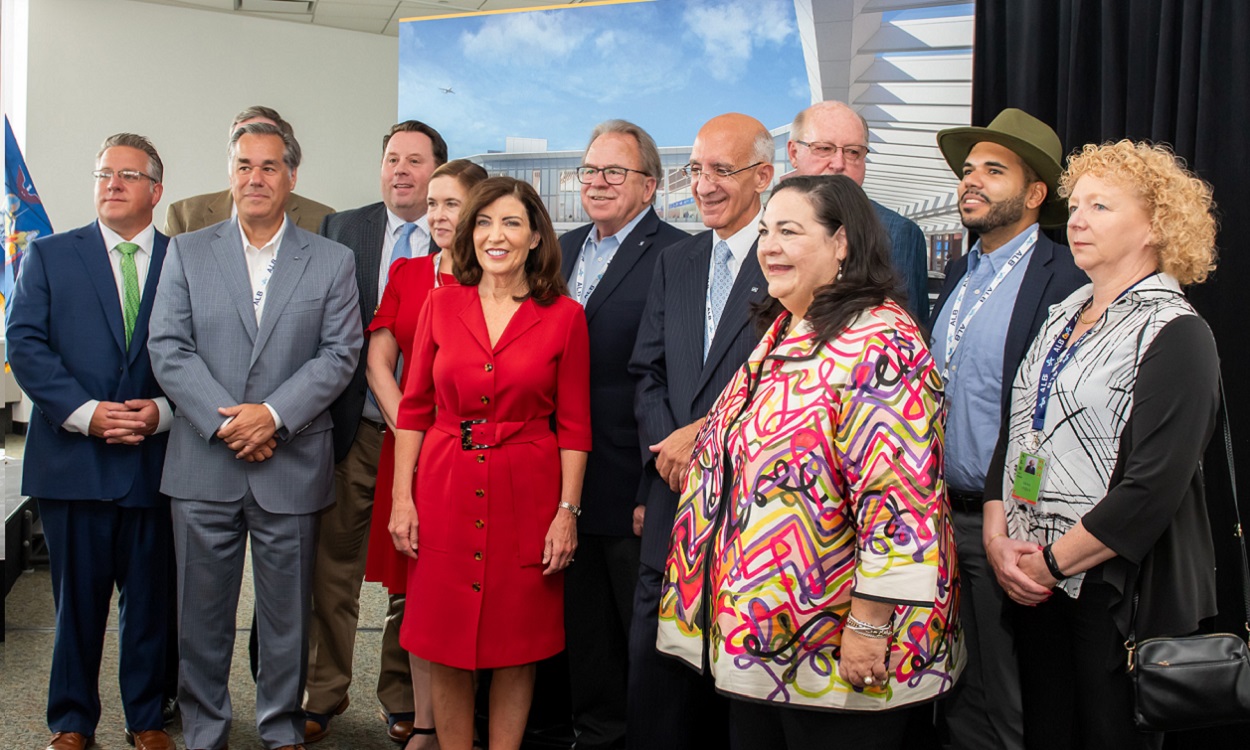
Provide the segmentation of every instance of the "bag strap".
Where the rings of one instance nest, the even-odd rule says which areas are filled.
[[[1229,475],[1234,523],[1234,532],[1240,552],[1241,563],[1240,574],[1243,605],[1243,624],[1247,630],[1246,635],[1250,639],[1250,558],[1247,554],[1237,495],[1233,447],[1223,381],[1221,373],[1220,382],[1221,407],[1224,426],[1223,430],[1226,458]]]
[[[1236,539],[1240,554],[1240,586],[1242,594],[1242,606],[1243,623],[1247,634],[1242,637],[1250,641],[1250,557],[1247,553],[1237,494],[1233,446],[1222,374],[1220,372],[1219,378],[1220,398],[1225,454],[1230,485],[1230,494],[1234,520],[1233,535]],[[1136,618],[1139,600],[1139,595],[1135,592],[1133,598],[1132,612],[1128,637],[1125,645],[1129,652],[1129,663],[1131,671],[1136,640]]]

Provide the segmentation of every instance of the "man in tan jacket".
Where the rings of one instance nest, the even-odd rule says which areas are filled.
[[[230,191],[224,191],[199,195],[173,203],[168,206],[164,232],[170,237],[183,233],[197,230],[231,218],[235,213]],[[286,213],[297,226],[310,232],[318,233],[323,217],[334,212],[333,208],[291,192],[286,207]],[[293,128],[274,109],[263,106],[251,106],[239,113],[230,126],[229,137],[241,126],[253,122],[264,122],[275,125],[288,134],[293,134]]]

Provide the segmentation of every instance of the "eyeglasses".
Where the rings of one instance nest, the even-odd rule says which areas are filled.
[[[104,182],[111,181],[115,175],[127,183],[137,183],[143,179],[147,179],[156,184],[157,180],[149,175],[135,170],[121,170],[116,172],[106,169],[104,170],[96,170],[91,173],[96,180]]]
[[[705,170],[701,167],[690,164],[685,165],[681,171],[693,181],[701,179],[714,183],[753,168],[761,165],[766,162],[759,161],[734,171],[724,167],[717,167],[709,170]]]
[[[861,162],[868,153],[868,147],[864,145],[855,145],[839,146],[825,142],[809,142],[798,140],[794,142],[807,147],[812,154],[820,158],[831,158],[840,150],[845,161],[854,164]]]
[[[587,166],[582,166],[576,169],[577,179],[583,184],[591,184],[594,180],[596,174],[602,173],[605,181],[610,185],[619,185],[624,183],[630,172],[646,175],[647,173],[629,168],[614,166],[599,168]]]

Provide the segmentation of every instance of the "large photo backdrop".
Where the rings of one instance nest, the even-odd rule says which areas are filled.
[[[400,29],[399,118],[427,121],[444,135],[452,158],[472,158],[494,174],[509,174],[535,185],[561,229],[584,221],[573,173],[593,126],[609,118],[625,118],[648,130],[661,148],[667,175],[660,186],[657,207],[663,218],[682,224],[698,221],[687,185],[680,173],[699,125],[716,115],[735,110],[750,114],[772,129],[788,125],[794,115],[812,102],[792,0],[653,0],[564,6],[547,10],[490,13],[405,20]]]

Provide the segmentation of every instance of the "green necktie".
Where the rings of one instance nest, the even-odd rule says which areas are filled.
[[[125,336],[127,349],[131,342],[140,304],[140,295],[137,270],[134,255],[139,249],[139,245],[129,242],[122,242],[115,247],[121,254],[121,270],[124,290],[123,301],[123,309]]]

